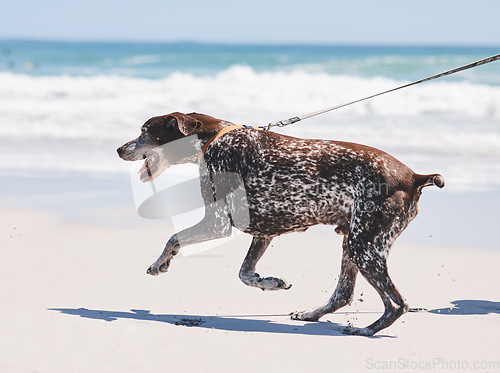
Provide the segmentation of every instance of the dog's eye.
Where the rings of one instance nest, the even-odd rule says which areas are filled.
[[[142,127],[141,129],[141,133],[143,134],[146,133],[146,128]]]

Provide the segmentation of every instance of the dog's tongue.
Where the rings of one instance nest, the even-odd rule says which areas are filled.
[[[138,174],[142,175],[144,173],[147,171],[150,175],[150,171],[148,163],[148,160],[147,157],[143,165],[139,171],[138,170]]]

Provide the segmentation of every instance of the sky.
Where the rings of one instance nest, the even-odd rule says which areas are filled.
[[[402,45],[478,45],[500,46],[500,1],[496,0],[343,0],[249,0],[245,1],[229,0],[77,0],[0,0],[0,39],[72,40],[93,41],[139,41],[168,42],[185,41],[215,43],[317,44]]]

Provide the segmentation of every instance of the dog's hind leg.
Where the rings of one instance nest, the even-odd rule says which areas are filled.
[[[347,240],[347,235],[345,235],[343,242],[343,250],[341,271],[337,286],[333,294],[329,300],[324,306],[314,309],[303,311],[298,311],[291,313],[291,318],[297,320],[316,321],[324,315],[329,313],[333,313],[340,308],[351,303],[353,297],[355,284],[358,271],[357,267],[352,261],[349,256]]]
[[[365,279],[373,286],[380,296],[384,304],[385,310],[382,316],[368,327],[362,328],[347,328],[345,331],[346,334],[352,334],[370,336],[383,329],[391,325],[401,316],[408,311],[409,306],[395,286],[388,274],[385,258],[372,254],[369,260],[358,264],[359,269]]]
[[[272,240],[272,237],[254,237],[250,247],[239,272],[239,277],[244,284],[262,289],[263,290],[274,290],[289,289],[292,285],[287,283],[284,279],[273,277],[262,278],[259,274],[255,272],[257,263],[264,253]]]
[[[359,216],[353,217],[348,238],[349,253],[350,257],[369,284],[375,288],[382,300],[385,308],[383,315],[368,327],[362,328],[349,328],[344,331],[348,334],[353,334],[370,336],[391,325],[408,310],[409,306],[392,281],[388,273],[387,260],[389,250],[393,242],[406,227],[409,222],[416,214],[413,208],[406,208],[403,200],[396,195],[387,200],[379,211],[369,212],[361,212]]]

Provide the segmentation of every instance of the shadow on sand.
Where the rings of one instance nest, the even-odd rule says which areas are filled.
[[[427,312],[431,313],[449,315],[479,315],[496,314],[500,314],[500,302],[495,302],[483,300],[457,300],[451,302],[452,306],[445,308],[430,310]]]
[[[324,336],[345,336],[346,327],[339,324],[327,321],[313,322],[280,323],[270,319],[282,318],[289,320],[289,315],[248,315],[214,316],[183,315],[167,314],[153,314],[146,310],[133,309],[129,312],[97,310],[82,308],[51,308],[50,311],[57,311],[64,314],[78,316],[84,318],[101,320],[111,322],[120,319],[138,320],[160,322],[180,326],[195,327],[227,331],[256,332]],[[500,314],[500,302],[495,302],[483,300],[457,300],[451,302],[452,306],[440,309],[428,310],[429,313],[444,315],[477,315]],[[371,338],[391,337],[387,335],[377,335]]]
[[[69,315],[79,316],[83,318],[103,320],[109,322],[121,319],[139,320],[160,322],[180,326],[195,327],[227,331],[256,332],[293,334],[323,336],[346,336],[342,333],[347,327],[327,321],[323,322],[308,322],[304,323],[298,322],[296,325],[284,323],[279,323],[265,318],[271,317],[274,319],[278,317],[289,319],[289,315],[248,315],[226,316],[208,316],[164,314],[152,314],[147,310],[141,310],[133,309],[129,312],[97,310],[93,310],[84,308],[73,309],[69,308],[51,308],[50,311],[57,311]],[[375,336],[370,338],[390,337],[386,335],[384,336]]]

